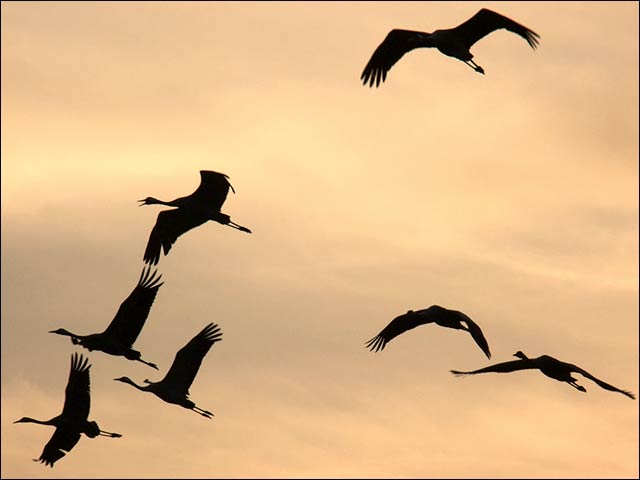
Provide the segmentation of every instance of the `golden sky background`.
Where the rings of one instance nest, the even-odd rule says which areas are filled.
[[[610,384],[638,393],[638,2],[292,2],[239,3],[2,2],[2,437],[2,478],[287,477],[638,478],[638,404],[577,375],[586,395],[534,371],[455,378],[448,369],[470,370],[509,360],[518,349],[533,357],[545,354],[578,365]],[[247,235],[211,222],[183,235],[158,266],[164,282],[135,346],[161,369],[82,349],[91,361],[92,400],[90,417],[105,430],[122,433],[122,439],[84,438],[52,469],[35,462],[54,428],[12,422],[23,416],[48,419],[61,412],[73,346],[69,340],[46,332],[61,327],[83,335],[102,331],[135,285],[143,267],[142,254],[160,207],[138,208],[136,201],[149,195],[168,200],[191,193],[198,186],[200,168],[225,172],[236,189],[221,209],[254,233]],[[484,76],[431,48],[410,52],[395,65],[379,90],[361,86],[359,75],[374,50],[392,27],[429,31],[456,26],[483,7],[494,9],[542,35],[537,52],[512,32],[496,31],[471,47]],[[210,321],[220,324],[224,338],[210,350],[189,392],[197,405],[216,413],[212,422],[112,379],[161,380],[178,350]],[[465,312],[482,327],[494,355],[490,363],[467,334],[428,324],[394,339],[382,353],[372,354],[363,345],[396,315],[436,304]]]

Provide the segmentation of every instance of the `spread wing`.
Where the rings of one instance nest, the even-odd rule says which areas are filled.
[[[199,186],[191,196],[193,200],[219,211],[224,203],[227,197],[229,189],[236,193],[229,181],[227,175],[217,172],[205,170],[200,170],[201,182]]]
[[[427,316],[421,315],[417,312],[409,312],[395,318],[375,337],[366,342],[366,347],[373,351],[379,351],[384,349],[387,343],[397,336],[409,330],[421,325],[433,322]]]
[[[536,368],[533,363],[521,359],[497,364],[476,370],[472,371],[464,371],[450,370],[450,372],[456,375],[465,375],[485,373],[493,372],[498,373],[506,373],[526,369],[532,369]]]
[[[199,369],[203,359],[214,343],[221,340],[222,333],[218,325],[212,323],[209,324],[183,347],[177,353],[170,369],[160,383],[166,383],[172,385],[176,390],[181,391],[188,395],[190,387]]]
[[[635,395],[628,391],[620,389],[600,380],[581,368],[571,364],[568,364],[572,370],[578,373],[591,380],[597,384],[602,388],[607,390],[621,393],[632,399],[635,399]]]
[[[471,18],[453,29],[458,38],[463,41],[467,49],[483,37],[492,32],[499,29],[505,29],[523,37],[534,50],[538,46],[540,37],[537,33],[518,23],[502,15],[487,9],[481,9]]]
[[[114,318],[103,334],[115,337],[124,345],[130,348],[136,340],[140,333],[144,325],[156,296],[158,289],[164,284],[159,282],[162,276],[160,274],[156,279],[157,269],[151,275],[149,266],[143,269],[141,276],[137,285],[127,298],[121,304]]]
[[[468,330],[472,337],[488,358],[490,359],[491,355],[487,340],[484,336],[482,331],[478,325],[470,318],[466,315],[461,312],[457,312],[463,316],[463,321],[467,324]]]
[[[58,427],[47,444],[45,446],[41,455],[37,461],[38,461],[53,468],[54,463],[66,455],[78,442],[80,438],[80,433],[63,427]]]
[[[179,236],[192,229],[204,223],[209,219],[203,212],[180,208],[178,209],[161,211],[158,215],[156,222],[150,234],[144,255],[144,263],[157,265],[162,247],[166,256]]]
[[[61,458],[75,446],[79,440],[81,427],[88,417],[90,406],[90,383],[88,359],[75,352],[72,356],[70,373],[65,392],[65,403],[60,417],[63,421],[61,426],[57,427],[49,442],[46,444],[38,461],[52,467],[55,462]]]
[[[88,418],[90,407],[90,382],[88,358],[84,358],[82,354],[74,353],[71,360],[71,368],[69,377],[65,392],[65,402],[61,416],[65,418],[72,418],[84,422]]]
[[[360,77],[365,86],[369,81],[369,87],[373,87],[374,82],[377,88],[380,84],[386,80],[387,73],[396,62],[406,53],[418,47],[426,47],[431,46],[428,34],[424,32],[396,29],[388,33],[383,41],[374,52],[365,67]]]

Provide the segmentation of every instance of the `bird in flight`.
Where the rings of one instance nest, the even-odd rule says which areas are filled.
[[[459,311],[447,309],[437,305],[433,305],[428,308],[416,311],[410,310],[406,313],[395,318],[375,337],[366,342],[366,346],[372,351],[379,351],[384,349],[387,343],[397,336],[409,330],[424,324],[434,323],[440,326],[455,329],[464,330],[470,333],[472,337],[488,358],[492,358],[488,344],[479,326],[465,314]]]
[[[143,268],[139,282],[131,293],[121,304],[115,316],[105,331],[96,334],[84,335],[78,335],[61,328],[48,332],[71,337],[72,344],[83,346],[90,351],[97,350],[115,356],[123,356],[130,360],[142,362],[158,370],[156,364],[142,360],[140,352],[132,349],[133,344],[139,335],[146,321],[158,290],[164,283],[159,283],[162,276],[155,277],[157,270],[150,274],[150,267]]]
[[[179,405],[195,412],[207,418],[212,418],[213,413],[196,406],[194,402],[189,399],[189,389],[195,378],[204,357],[214,343],[221,340],[222,334],[217,324],[209,324],[182,348],[176,353],[172,366],[162,380],[158,382],[152,382],[145,378],[144,382],[148,385],[138,385],[125,376],[113,380],[126,383],[142,391],[153,393],[165,402]]]
[[[600,380],[578,366],[558,360],[548,355],[543,355],[536,358],[528,358],[521,350],[513,354],[521,360],[518,360],[500,363],[476,370],[472,371],[464,371],[450,370],[456,376],[469,375],[492,372],[501,373],[505,373],[527,369],[538,369],[545,375],[558,381],[565,382],[581,392],[587,392],[583,386],[577,384],[577,379],[571,376],[572,373],[578,373],[594,382],[602,388],[607,390],[621,393],[630,398],[635,399],[634,394],[628,391],[622,390]]]
[[[364,86],[368,82],[370,88],[375,84],[377,88],[385,80],[388,72],[397,61],[406,53],[417,48],[436,48],[445,55],[459,59],[479,73],[484,74],[484,69],[473,61],[473,56],[470,52],[470,47],[479,40],[495,30],[506,29],[524,38],[533,49],[537,48],[540,36],[535,32],[520,24],[496,12],[486,9],[481,9],[471,18],[454,28],[437,30],[432,33],[417,31],[398,29],[391,30],[383,41],[376,49],[362,72],[361,78]]]
[[[158,214],[156,222],[150,234],[144,255],[144,263],[156,265],[159,260],[162,247],[166,256],[179,236],[192,229],[210,220],[223,224],[247,233],[253,233],[247,228],[237,224],[231,220],[229,215],[223,214],[220,210],[226,199],[229,189],[236,193],[228,179],[227,175],[212,171],[200,170],[201,183],[192,194],[169,201],[164,201],[151,197],[139,200],[140,206],[158,204],[170,206],[178,208],[163,211]]]
[[[82,433],[93,439],[99,435],[114,438],[122,437],[121,434],[108,432],[101,430],[96,422],[88,420],[90,408],[90,381],[88,360],[80,354],[74,353],[72,356],[70,373],[65,392],[65,403],[61,414],[47,421],[40,421],[26,416],[13,423],[34,423],[56,427],[54,433],[49,441],[45,446],[40,457],[33,460],[53,467],[54,463],[66,455],[78,442]]]

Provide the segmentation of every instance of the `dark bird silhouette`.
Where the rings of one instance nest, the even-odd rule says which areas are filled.
[[[115,316],[105,331],[96,334],[84,335],[74,334],[62,328],[48,332],[71,337],[72,344],[80,345],[90,351],[97,350],[115,356],[123,356],[128,359],[144,363],[158,370],[155,364],[142,360],[140,352],[132,349],[133,344],[139,335],[148,316],[158,290],[164,284],[159,282],[162,276],[155,277],[157,270],[150,275],[150,267],[143,268],[139,282],[132,292],[122,303]]]
[[[217,324],[209,324],[182,348],[177,353],[171,367],[163,379],[158,382],[151,382],[147,379],[143,380],[148,385],[138,385],[125,376],[113,380],[126,383],[142,391],[151,392],[166,402],[178,405],[191,410],[207,418],[211,418],[215,414],[196,406],[194,402],[189,399],[189,389],[195,378],[204,357],[214,343],[221,340],[222,334]]]
[[[53,467],[54,463],[66,455],[78,442],[82,433],[93,439],[99,435],[114,438],[122,437],[121,434],[108,432],[101,430],[96,422],[88,420],[90,408],[90,381],[88,360],[80,354],[74,353],[71,360],[71,369],[65,392],[65,403],[61,414],[47,421],[40,421],[26,416],[13,423],[34,423],[57,427],[53,435],[44,448],[40,458],[32,460]]]
[[[479,326],[466,315],[459,311],[447,309],[437,305],[433,305],[426,309],[415,311],[410,310],[405,314],[398,316],[393,320],[375,337],[366,342],[366,346],[372,351],[376,351],[383,350],[388,342],[397,336],[405,332],[418,326],[430,323],[434,323],[440,326],[455,329],[464,330],[470,333],[472,337],[488,358],[492,358],[488,344]]]
[[[151,231],[144,255],[144,262],[155,265],[159,262],[161,246],[166,256],[179,236],[192,229],[212,220],[247,233],[252,233],[249,229],[230,220],[230,216],[220,212],[221,208],[227,197],[229,189],[235,192],[226,175],[219,172],[200,170],[201,182],[197,189],[189,196],[178,198],[168,202],[149,197],[139,201],[143,205],[159,204],[176,207],[177,209],[163,211],[159,213],[155,225]]]
[[[537,48],[540,36],[526,27],[506,17],[488,9],[481,9],[473,17],[454,28],[449,29],[437,30],[432,33],[398,29],[392,30],[374,52],[364,69],[361,76],[364,86],[369,82],[370,88],[375,83],[376,87],[386,79],[387,73],[398,60],[406,53],[417,48],[436,48],[445,55],[459,59],[479,73],[485,74],[484,69],[473,61],[473,56],[470,52],[470,47],[479,40],[495,30],[506,29],[524,38],[533,49]]]
[[[451,373],[458,376],[492,372],[501,373],[505,373],[527,369],[537,369],[550,378],[567,383],[581,392],[587,392],[583,386],[577,384],[577,380],[571,374],[575,372],[591,380],[604,389],[621,393],[632,399],[636,398],[631,392],[619,389],[600,380],[578,366],[560,361],[546,354],[536,358],[528,358],[521,350],[513,354],[521,360],[505,362],[493,365],[477,370],[464,372],[464,371],[451,370]]]

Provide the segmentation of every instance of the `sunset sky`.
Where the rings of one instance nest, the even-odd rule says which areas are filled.
[[[602,380],[639,394],[638,207],[638,2],[494,2],[2,2],[1,263],[2,307],[1,478],[377,478],[638,478],[639,403],[576,375],[586,394],[533,370],[455,378],[448,370],[471,370],[510,360],[518,349],[533,357],[546,354],[581,367]],[[253,231],[251,236],[210,221],[182,236],[157,267],[164,281],[135,347],[161,369],[80,348],[50,331],[62,327],[79,334],[101,333],[139,280],[145,244],[161,206],[138,207],[136,201],[149,195],[168,200],[194,192],[201,168],[226,173],[235,188],[221,210]],[[487,36],[470,49],[486,76],[431,48],[411,51],[394,66],[379,89],[362,86],[359,77],[371,54],[393,27],[425,31],[455,27],[484,7],[496,10],[541,34],[540,45],[534,52],[523,39],[502,29]],[[46,420],[61,413],[72,352],[87,354],[91,363],[91,420],[123,438],[84,438],[52,469],[36,462],[54,428],[13,422],[24,416]],[[215,414],[213,421],[112,380],[125,374],[137,382],[161,380],[181,347],[209,322],[220,324],[224,338],[209,351],[191,388],[191,400]],[[435,304],[465,312],[481,326],[494,355],[489,362],[467,333],[427,324],[395,338],[383,352],[371,353],[363,345],[399,314]]]

